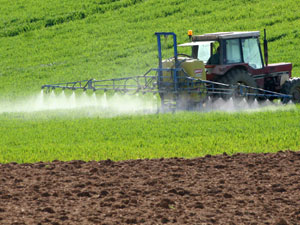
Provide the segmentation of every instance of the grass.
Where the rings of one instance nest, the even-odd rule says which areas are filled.
[[[211,113],[181,112],[173,114],[164,114],[141,116],[124,116],[109,118],[74,118],[54,116],[46,113],[26,114],[4,114],[0,116],[1,127],[0,131],[2,135],[0,142],[0,162],[7,162],[16,161],[20,163],[42,161],[51,161],[57,159],[65,161],[76,159],[88,160],[101,160],[106,159],[119,160],[145,158],[172,157],[197,157],[209,154],[221,154],[225,152],[229,154],[240,152],[275,152],[279,150],[298,150],[300,145],[300,123],[300,113],[299,108],[285,111],[241,113],[223,113],[219,112]]]
[[[300,43],[298,27],[300,19],[298,15],[300,10],[299,4],[293,0],[281,1],[250,1],[226,0],[222,1],[168,0],[168,4],[164,1],[151,0],[145,1],[140,0],[96,1],[62,1],[54,0],[38,4],[33,0],[29,1],[19,0],[14,2],[1,0],[0,36],[1,40],[0,53],[0,94],[6,97],[26,95],[38,90],[42,84],[93,78],[115,77],[144,74],[150,67],[157,67],[157,50],[154,32],[159,31],[173,31],[178,34],[179,43],[189,41],[186,34],[188,29],[193,29],[195,34],[200,34],[208,32],[239,30],[261,30],[267,27],[270,52],[270,62],[292,62],[294,66],[294,76],[300,76],[300,57],[298,53],[300,49]]]
[[[14,1],[0,0],[0,99],[7,101],[38,93],[41,86],[45,84],[93,78],[99,79],[144,74],[149,68],[157,66],[157,49],[154,31],[172,31],[177,33],[179,43],[187,42],[187,30],[192,29],[195,34],[222,31],[262,30],[267,27],[269,43],[269,63],[282,62],[293,62],[293,76],[300,76],[300,34],[298,29],[300,21],[300,5],[295,0],[277,1],[269,0],[261,1],[244,0],[203,1],[191,0],[112,0],[78,1],[55,0],[39,2],[35,0],[18,0]],[[0,118],[0,162],[16,161],[21,162],[48,161],[55,159],[68,160],[72,159],[97,160],[109,158],[116,160],[136,158],[178,157],[193,157],[226,152],[230,154],[237,152],[269,152],[287,149],[299,150],[299,106],[297,110],[271,112],[226,114],[222,113],[201,114],[189,112],[185,113],[141,116],[125,116],[113,118],[80,118],[48,116],[46,112],[31,114],[22,113],[14,114],[1,113]],[[169,43],[164,41],[164,45],[170,48]],[[172,53],[169,48],[166,53]]]

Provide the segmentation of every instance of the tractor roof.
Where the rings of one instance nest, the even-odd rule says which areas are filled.
[[[195,35],[192,37],[192,41],[216,41],[222,39],[227,39],[240,38],[255,37],[259,37],[260,33],[259,31],[244,31],[242,32],[225,32],[209,33],[201,35]]]

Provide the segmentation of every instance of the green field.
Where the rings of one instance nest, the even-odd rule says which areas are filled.
[[[23,162],[50,161],[55,159],[64,160],[80,159],[85,160],[99,160],[109,158],[113,160],[166,157],[192,157],[203,156],[207,154],[219,154],[224,152],[231,154],[238,152],[273,152],[286,149],[299,150],[300,142],[300,108],[285,111],[242,113],[223,113],[219,112],[211,113],[182,112],[173,114],[163,114],[143,116],[125,116],[109,118],[71,118],[47,116],[36,114],[25,114],[4,115],[0,116],[1,127],[0,152],[0,162],[8,162],[12,161]]]
[[[177,34],[179,43],[188,42],[187,30],[191,29],[197,34],[222,31],[267,30],[269,42],[269,63],[282,62],[293,62],[293,76],[300,76],[300,4],[294,0],[280,1],[225,0],[221,1],[173,0],[126,0],[62,1],[54,0],[50,1],[18,0],[14,1],[0,0],[0,108],[2,101],[9,101],[37,94],[43,84],[94,78],[99,79],[126,76],[141,75],[150,68],[157,66],[157,51],[155,31],[171,31]],[[182,112],[174,114],[136,116],[120,116],[111,118],[76,116],[77,112],[66,112],[67,116],[60,116],[61,112],[13,113],[0,113],[0,162],[25,162],[80,159],[87,160],[97,160],[109,158],[116,160],[135,158],[178,157],[193,157],[226,152],[230,154],[237,152],[270,152],[287,149],[300,150],[300,113],[298,108],[266,112],[244,113],[202,113]],[[171,46],[167,44],[167,53],[171,53]]]

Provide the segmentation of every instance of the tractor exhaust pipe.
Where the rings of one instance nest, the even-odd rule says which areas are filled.
[[[268,42],[266,36],[266,29],[264,29],[264,53],[265,63],[267,67],[268,65]]]

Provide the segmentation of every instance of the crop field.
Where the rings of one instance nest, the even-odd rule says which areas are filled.
[[[18,99],[37,94],[43,84],[94,78],[98,79],[127,76],[140,75],[157,64],[157,49],[154,31],[172,31],[177,33],[179,43],[188,41],[186,33],[189,28],[196,34],[211,32],[237,30],[262,30],[267,27],[269,43],[269,57],[271,62],[293,62],[293,76],[300,75],[300,40],[298,27],[300,23],[299,11],[300,7],[296,1],[200,1],[192,0],[188,1],[170,0],[166,6],[165,1],[120,0],[112,1],[101,0],[95,1],[49,1],[38,4],[34,1],[17,0],[13,2],[1,0],[0,41],[0,103],[9,102],[13,104]],[[222,112],[206,113],[181,112],[176,114],[144,115],[121,115],[109,118],[96,115],[86,118],[87,113],[82,113],[78,110],[27,112],[5,112],[6,104],[0,104],[1,137],[0,162],[5,163],[13,161],[26,162],[81,159],[86,160],[99,160],[109,158],[115,160],[143,158],[174,157],[193,157],[226,152],[230,154],[238,152],[265,152],[289,149],[296,150],[300,149],[299,135],[300,125],[299,106],[272,111],[245,113],[226,113]],[[172,53],[170,48],[167,53]]]
[[[145,95],[121,96],[117,94],[53,90],[48,93],[41,89],[41,85],[92,79],[102,79],[143,75],[148,69],[157,67],[158,61],[155,32],[176,32],[179,43],[188,42],[187,31],[191,29],[196,34],[226,31],[263,31],[266,27],[269,44],[269,63],[289,62],[293,64],[292,77],[300,77],[300,3],[294,0],[277,1],[271,0],[92,0],[81,1],[53,0],[48,1],[26,0],[0,0],[0,220],[0,224],[230,224],[300,224],[299,170],[300,166],[300,105],[265,102],[261,105],[255,100],[250,104],[243,100],[237,102],[217,100],[217,106],[208,101],[202,111],[181,111],[160,113],[158,106],[159,97],[155,95]],[[162,39],[164,58],[172,57],[172,43],[170,39]]]
[[[300,123],[300,113],[299,108],[278,110],[273,112],[230,113],[220,112],[211,113],[183,112],[172,114],[164,114],[141,116],[121,116],[110,118],[70,118],[61,112],[61,117],[56,111],[54,115],[41,113],[27,114],[3,114],[0,118],[1,125],[0,156],[0,161],[5,163],[15,161],[21,163],[30,162],[60,160],[67,161],[75,159],[79,159],[87,161],[108,159],[115,160],[146,158],[177,157],[197,157],[209,154],[220,154],[224,152],[231,154],[238,152],[258,153],[267,152],[275,152],[281,150],[299,150],[300,142]]]

